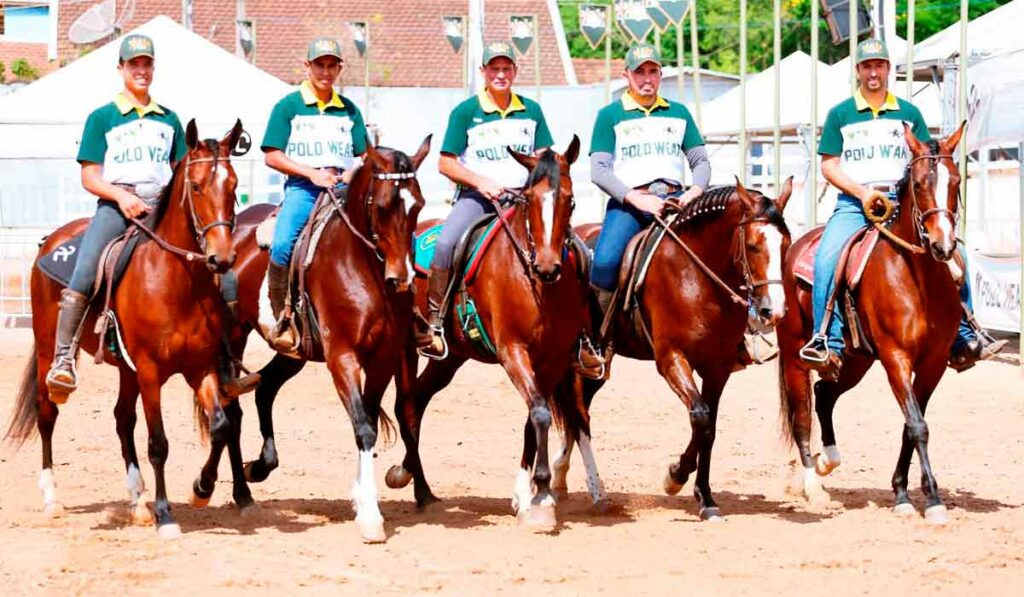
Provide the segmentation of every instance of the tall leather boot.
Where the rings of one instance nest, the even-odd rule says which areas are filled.
[[[271,332],[270,343],[277,350],[287,352],[293,351],[296,344],[296,339],[289,320],[284,317],[285,304],[289,289],[289,272],[287,266],[281,266],[269,261],[267,273],[271,307],[276,323],[274,328]]]
[[[444,359],[447,355],[447,346],[444,336],[444,312],[447,306],[445,300],[451,278],[451,269],[433,269],[429,279],[427,300],[428,314],[428,330],[417,332],[417,342],[418,352],[424,356],[435,359]]]
[[[69,288],[64,288],[61,293],[56,331],[56,346],[54,360],[46,378],[50,398],[53,402],[62,403],[66,401],[69,394],[77,388],[78,383],[76,366],[77,352],[77,333],[88,306],[88,297]]]
[[[603,354],[599,346],[604,342],[601,336],[601,329],[613,298],[614,292],[591,286],[595,296],[597,309],[592,311],[589,334],[585,331],[581,333],[578,343],[577,357],[573,367],[580,376],[592,379],[603,379],[607,377],[607,362],[611,355],[610,350],[610,342]]]

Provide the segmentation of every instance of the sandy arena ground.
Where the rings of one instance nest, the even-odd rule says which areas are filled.
[[[0,446],[0,587],[3,594],[178,594],[203,592],[449,594],[871,594],[912,592],[993,595],[1018,594],[1024,578],[1024,432],[1022,377],[1015,365],[987,362],[962,375],[947,374],[929,408],[932,462],[952,519],[944,529],[892,515],[890,481],[903,422],[879,367],[838,404],[835,421],[844,464],[825,481],[836,507],[813,513],[785,493],[791,455],[779,438],[774,363],[736,374],[726,389],[718,428],[712,486],[728,521],[719,525],[698,522],[689,484],[678,497],[665,497],[660,489],[665,467],[677,457],[691,433],[684,410],[650,363],[617,360],[614,379],[598,397],[593,412],[596,456],[615,510],[609,515],[590,514],[578,452],[570,472],[571,498],[558,506],[562,526],[552,535],[533,535],[518,527],[509,507],[526,409],[498,367],[467,365],[427,413],[423,444],[426,472],[443,504],[425,514],[415,511],[411,489],[392,491],[382,483],[387,467],[401,460],[402,446],[379,446],[377,476],[389,540],[384,546],[361,544],[347,494],[357,463],[351,427],[322,365],[311,366],[282,392],[277,411],[277,442],[282,465],[266,482],[252,487],[261,508],[256,516],[242,519],[231,502],[227,458],[210,508],[196,511],[188,506],[191,484],[207,454],[194,429],[190,394],[179,377],[165,387],[164,414],[172,450],[167,468],[170,497],[185,536],[174,542],[160,541],[153,529],[127,523],[124,475],[112,414],[116,393],[115,369],[83,363],[84,385],[61,412],[54,443],[58,494],[67,510],[62,519],[46,520],[36,483],[40,458],[37,438],[18,451]],[[27,329],[0,331],[0,414],[8,415],[32,339]],[[246,412],[243,448],[250,459],[260,447],[252,396],[242,402]],[[153,487],[152,472],[145,457],[146,431],[141,415],[136,435],[147,485]],[[261,365],[268,351],[254,344],[246,358],[249,365]],[[922,506],[916,462],[910,472],[916,506]]]

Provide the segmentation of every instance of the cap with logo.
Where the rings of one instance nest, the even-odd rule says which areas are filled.
[[[341,46],[336,40],[328,37],[316,37],[309,45],[307,53],[307,61],[313,61],[324,56],[331,56],[342,60]]]
[[[496,58],[502,57],[510,59],[515,64],[515,55],[513,47],[510,43],[502,41],[495,41],[486,45],[483,52],[482,63],[486,65]]]
[[[121,61],[128,61],[134,58],[142,56],[155,57],[154,50],[154,45],[152,39],[144,35],[136,34],[132,34],[125,37],[122,41],[119,52],[119,57]]]
[[[625,58],[626,68],[630,71],[634,71],[646,62],[652,62],[660,66],[662,65],[660,54],[656,48],[649,44],[639,43],[633,45],[628,51]]]
[[[889,55],[885,42],[879,39],[867,39],[859,43],[856,50],[856,56],[857,64],[870,60],[877,59],[889,61]]]

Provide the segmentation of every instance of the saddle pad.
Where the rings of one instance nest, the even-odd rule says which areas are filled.
[[[68,286],[76,264],[84,234],[84,232],[71,238],[37,260],[37,264],[40,270],[49,277],[64,287]],[[131,235],[121,253],[117,255],[113,279],[115,290],[126,269],[132,254],[140,242],[147,238],[142,232]],[[104,270],[102,262],[97,270],[100,276]],[[114,239],[110,244],[120,242],[124,235]],[[106,255],[105,249],[100,255]]]
[[[474,234],[464,250],[469,252],[463,274],[465,284],[471,284],[477,272],[487,250],[500,228],[498,219],[494,217],[480,232]],[[424,277],[428,277],[436,249],[436,244],[445,222],[441,222],[420,230],[418,234],[414,235],[413,243],[414,253],[414,267],[417,273]],[[509,219],[514,213],[514,208],[505,213]],[[453,263],[459,263],[459,254],[454,256]]]
[[[430,269],[435,253],[437,241],[443,228],[443,222],[429,227],[418,234],[414,234],[413,244],[414,250],[414,266],[417,272],[424,276],[429,276]]]
[[[848,242],[855,243],[849,250],[849,254],[844,271],[845,283],[852,289],[857,287],[862,276],[867,263],[876,245],[880,235],[877,229],[871,228],[865,234],[858,233]],[[816,238],[798,255],[794,264],[794,273],[798,279],[813,287],[814,271],[814,260],[821,241],[823,227],[819,227],[809,234],[817,234]],[[844,247],[844,253],[848,250]]]

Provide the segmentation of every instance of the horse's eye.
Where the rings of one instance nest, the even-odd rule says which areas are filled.
[[[199,183],[190,181],[191,190],[196,193],[200,192],[201,188],[201,187]]]

